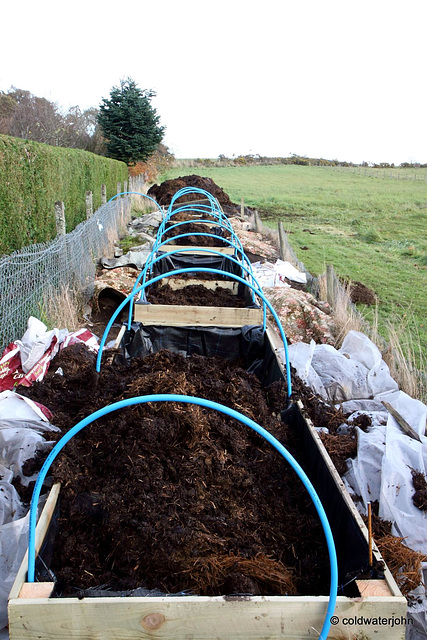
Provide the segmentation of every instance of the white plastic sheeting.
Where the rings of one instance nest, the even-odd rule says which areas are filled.
[[[348,471],[345,477],[348,487],[362,499],[361,508],[366,511],[368,501],[379,501],[379,516],[392,522],[395,535],[404,537],[411,548],[427,553],[427,516],[413,504],[412,470],[427,473],[426,405],[400,391],[378,349],[367,336],[352,330],[346,337],[340,350],[327,345],[297,343],[289,346],[290,363],[296,368],[298,374],[309,386],[326,400],[336,403],[342,403],[343,410],[351,414],[349,421],[361,412],[368,413],[373,419],[373,425],[366,433],[358,429],[358,453],[356,459],[348,461]],[[404,434],[394,418],[385,411],[382,400],[386,401],[400,413],[421,438],[421,443]]]
[[[75,332],[71,333],[66,329],[61,330],[55,329],[48,331],[46,325],[36,318],[31,316],[28,320],[28,327],[22,338],[11,343],[7,346],[0,358],[0,391],[15,389],[18,385],[29,386],[36,381],[40,383],[48,369],[51,361],[60,348],[78,342],[84,342],[91,350],[98,351],[98,339],[88,329],[81,329]]]
[[[379,394],[397,390],[398,386],[391,376],[387,365],[382,359],[380,351],[365,335],[355,331],[350,331],[339,350],[330,345],[325,344],[317,345],[312,340],[310,345],[303,343],[296,343],[289,346],[289,356],[291,364],[295,367],[299,376],[324,399],[334,403],[338,403],[361,399],[372,399]]]
[[[305,273],[300,271],[289,262],[277,259],[275,263],[267,262],[257,262],[252,264],[253,273],[262,288],[269,287],[286,287],[291,286],[284,282],[285,279],[304,284],[308,281]]]
[[[25,486],[36,476],[25,477],[22,470],[24,462],[33,458],[37,451],[49,448],[52,443],[45,437],[51,431],[59,431],[59,429],[50,424],[46,414],[50,413],[45,408],[14,392],[6,391],[0,393],[0,629],[7,624],[7,599],[18,569],[24,557],[28,542],[28,510],[23,505],[12,483],[13,478],[19,477]]]
[[[427,439],[424,434],[427,414],[427,407],[422,403],[399,391],[383,397],[395,408],[420,435],[421,443],[404,434],[392,416],[388,416],[387,425],[372,428],[366,433],[358,429],[358,451],[356,459],[348,461],[348,471],[344,478],[349,487],[362,498],[362,505],[365,511],[369,501],[379,501],[379,517],[393,523],[392,534],[405,538],[407,546],[423,553],[427,553],[427,515],[413,504],[412,498],[414,491],[412,480],[412,470],[424,473],[427,471]]]
[[[27,374],[37,363],[51,344],[55,337],[56,341],[55,349],[52,353],[52,358],[58,352],[60,343],[68,332],[66,329],[61,332],[57,329],[47,331],[46,325],[35,317],[30,317],[27,330],[20,340],[16,340],[16,344],[19,348],[22,370]]]
[[[408,547],[427,554],[427,514],[416,507],[412,499],[415,492],[412,480],[412,471],[427,473],[427,441],[426,432],[427,406],[398,389],[377,347],[362,333],[350,331],[338,352],[332,346],[298,343],[289,346],[290,363],[295,367],[300,378],[325,400],[338,404],[349,417],[348,422],[361,413],[366,413],[372,418],[372,426],[365,432],[357,428],[358,446],[356,459],[348,459],[348,471],[343,478],[349,492],[362,498],[357,503],[358,510],[366,514],[368,501],[379,501],[379,517],[392,523],[392,534],[404,538]],[[416,591],[417,599],[408,611],[415,624],[407,626],[406,636],[412,640],[427,638],[427,601],[422,586]],[[420,442],[403,433],[397,422],[386,410],[382,404],[383,400],[389,403],[408,423],[420,437]]]

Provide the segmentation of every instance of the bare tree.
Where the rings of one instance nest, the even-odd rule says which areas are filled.
[[[51,145],[84,149],[102,155],[106,155],[106,150],[103,135],[97,120],[99,109],[91,108],[82,111],[79,106],[73,106],[67,112],[62,113],[56,104],[44,98],[37,97],[28,91],[12,87],[7,93],[0,91],[0,133],[22,138],[33,140]]]
[[[98,109],[92,108],[82,111],[78,105],[70,108],[64,117],[65,135],[66,146],[70,147],[83,149],[103,155],[104,147],[102,135],[100,128],[97,122]]]
[[[64,136],[63,125],[63,120],[56,105],[44,98],[40,98],[35,96],[28,91],[12,88],[8,96],[15,100],[16,105],[13,111],[8,133],[13,136],[22,138],[26,138],[56,146],[60,146]]]

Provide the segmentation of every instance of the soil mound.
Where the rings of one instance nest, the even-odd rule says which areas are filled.
[[[172,225],[169,225],[163,239],[167,239],[178,238],[172,242],[177,245],[187,245],[207,247],[225,246],[226,244],[221,239],[221,235],[218,234],[218,226],[209,227],[203,226],[195,222],[188,222],[187,224],[172,228]],[[210,234],[209,236],[197,235],[192,235],[179,238],[178,236],[189,233],[194,234],[206,233]],[[221,230],[229,238],[230,234],[231,233]],[[210,237],[213,235],[217,237]]]
[[[154,184],[148,191],[148,195],[156,199],[159,204],[163,206],[168,206],[177,191],[185,187],[195,187],[203,189],[212,194],[219,202],[223,206],[232,207],[234,206],[229,197],[222,188],[217,185],[211,178],[198,176],[199,175],[192,175],[184,176],[171,180],[164,181],[161,185]],[[178,200],[178,203],[196,201],[202,198],[201,194],[186,194]]]
[[[371,289],[362,283],[357,281],[352,281],[342,280],[344,286],[350,286],[350,298],[353,303],[361,303],[370,306],[376,305],[377,298],[375,292]]]
[[[173,290],[169,284],[158,287],[152,286],[147,295],[148,302],[156,304],[185,305],[236,308],[242,308],[246,306],[245,300],[234,294],[229,290],[219,286],[214,291],[206,288],[202,285],[188,285],[179,289]]]

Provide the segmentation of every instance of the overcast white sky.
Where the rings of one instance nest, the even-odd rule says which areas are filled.
[[[426,50],[427,0],[217,0],[129,0],[123,4],[96,0],[74,0],[70,2],[21,0],[15,3],[2,3],[0,47],[0,90],[6,91],[13,85],[58,103],[62,108],[97,106],[122,79],[131,76],[142,89],[154,89],[158,96],[152,101],[167,129],[164,141],[179,158],[228,156],[251,153],[272,156],[286,156],[292,153],[359,162],[427,162],[426,92]]]

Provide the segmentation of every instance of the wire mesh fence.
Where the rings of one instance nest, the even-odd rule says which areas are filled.
[[[52,241],[25,247],[0,259],[0,352],[12,341],[20,337],[26,331],[28,318],[32,315],[46,322],[46,300],[56,291],[65,286],[77,291],[88,301],[92,293],[95,277],[96,261],[104,253],[125,227],[131,215],[131,199],[126,196],[103,205],[87,220],[81,223],[70,233],[58,237]]]

